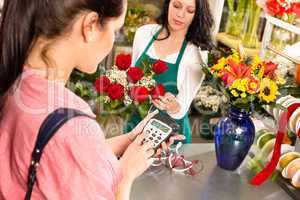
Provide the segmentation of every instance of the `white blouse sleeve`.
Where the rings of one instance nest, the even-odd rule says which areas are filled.
[[[147,46],[153,35],[158,29],[159,27],[159,25],[155,24],[147,24],[149,25],[140,26],[142,27],[138,28],[135,34],[133,43],[132,52],[132,66],[134,66],[136,62],[139,58]]]
[[[139,56],[141,52],[141,48],[140,45],[141,47],[140,34],[141,30],[139,29],[138,29],[135,34],[133,43],[132,52],[132,64],[130,65],[134,66],[136,62],[137,61]]]
[[[205,75],[201,68],[202,61],[207,63],[208,57],[208,51],[201,51],[201,53],[199,49],[193,46],[185,53],[184,57],[185,56],[180,65],[177,84],[179,92],[176,98],[178,103],[180,104],[181,108],[179,112],[174,114],[170,114],[171,117],[175,119],[180,119],[184,117],[189,110],[190,106],[198,91],[205,77]],[[200,55],[201,54],[201,58]]]

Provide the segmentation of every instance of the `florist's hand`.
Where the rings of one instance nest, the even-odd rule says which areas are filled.
[[[168,151],[169,147],[173,144],[174,144],[175,141],[181,141],[185,140],[185,136],[183,135],[178,135],[180,134],[172,136],[171,136],[169,140],[165,142],[162,143],[160,148],[157,150],[156,155],[156,156],[161,155],[162,151],[166,151],[164,152]]]
[[[121,168],[123,175],[123,177],[131,181],[132,181],[140,175],[151,165],[153,161],[152,157],[154,153],[151,143],[144,143],[142,142],[146,135],[142,134],[138,135],[136,139],[129,146],[120,160]]]
[[[155,115],[159,113],[159,111],[157,110],[154,111],[149,113],[148,114],[130,133],[128,133],[128,136],[131,141],[135,140],[136,137],[140,134],[141,134],[144,128],[150,119],[154,117]]]
[[[160,95],[159,99],[156,99],[152,100],[152,102],[154,105],[156,107],[161,110],[164,110],[168,112],[166,113],[173,114],[177,113],[179,112],[181,107],[179,103],[178,103],[176,98],[173,94],[169,93],[166,93],[162,98]]]

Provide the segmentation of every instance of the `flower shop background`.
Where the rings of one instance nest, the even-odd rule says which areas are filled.
[[[286,109],[294,104],[300,104],[300,0],[209,0],[215,23],[212,33],[216,47],[210,52],[207,64],[201,66],[207,75],[191,106],[189,113],[191,121],[193,143],[206,143],[215,142],[217,162],[220,167],[227,170],[234,170],[241,165],[246,165],[252,172],[260,173],[268,162],[273,162],[273,152],[281,153],[277,170],[268,168],[268,177],[273,180],[279,179],[281,186],[295,199],[299,199],[299,193],[300,183],[291,174],[294,166],[300,163],[300,108],[298,107],[285,125],[289,130],[281,140],[282,147],[281,151],[275,150],[278,136],[277,127],[282,120],[282,116]],[[141,116],[145,115],[149,105],[148,95],[154,98],[164,94],[164,87],[152,81],[152,75],[164,72],[166,68],[163,63],[145,63],[144,70],[129,69],[131,48],[135,32],[143,24],[154,23],[164,0],[130,0],[125,25],[118,35],[116,43],[112,51],[103,62],[99,64],[98,70],[95,74],[89,75],[74,71],[67,86],[83,99],[87,101],[97,115],[98,122],[105,129],[106,137],[110,137],[123,134],[124,123],[128,120],[128,116],[134,111]],[[144,96],[140,97],[135,95],[137,87],[143,87]],[[258,186],[263,180],[255,176],[251,183]],[[226,127],[235,127],[228,135],[226,130],[222,130]],[[0,0],[0,18],[3,1]],[[270,104],[265,107],[261,104]],[[132,105],[132,101],[138,102]]]
[[[300,10],[299,1],[255,0],[213,0],[209,1],[215,22],[215,26],[213,31],[216,47],[210,54],[209,64],[212,65],[221,57],[229,54],[230,49],[237,49],[240,43],[242,44],[244,53],[248,56],[252,56],[259,55],[263,58],[267,58],[279,64],[278,69],[285,78],[286,82],[285,86],[280,90],[282,96],[289,94],[299,98],[299,87],[295,84],[294,77],[300,58],[300,24],[299,16]],[[135,31],[141,25],[154,22],[160,11],[163,0],[129,0],[129,9],[124,27],[117,37],[117,42],[109,56],[99,65],[99,70],[96,74],[88,76],[75,71],[68,85],[74,91],[88,102],[99,115],[99,121],[109,134],[107,137],[122,134],[123,128],[124,118],[117,115],[110,115],[115,117],[101,116],[97,103],[97,91],[89,89],[94,87],[94,82],[99,76],[103,68],[108,69],[115,64],[116,55],[123,53],[131,53],[131,47]],[[213,85],[211,81],[206,80],[197,95],[190,110],[193,138],[193,142],[203,142],[212,141],[213,136],[212,131],[214,126],[218,121],[221,115],[226,109],[222,110],[220,105],[227,105],[228,101],[224,96],[224,94]],[[264,118],[267,121],[271,124],[272,118]],[[258,115],[256,120],[260,120],[264,117]],[[4,1],[0,1],[0,9],[3,2]],[[291,6],[292,2],[296,5]]]
[[[209,60],[209,65],[215,64],[218,59],[231,53],[231,49],[238,49],[242,44],[245,55],[252,57],[259,54],[262,58],[270,59],[279,64],[278,68],[287,82],[281,91],[281,95],[291,94],[296,97],[300,95],[299,88],[295,83],[294,78],[297,60],[300,60],[300,37],[299,12],[299,6],[295,8],[295,12],[281,8],[276,4],[276,0],[270,1],[267,6],[264,1],[248,0],[216,0],[209,1],[215,22],[215,26],[213,32],[216,48],[210,53]],[[94,82],[100,74],[102,69],[110,69],[115,63],[116,56],[119,54],[130,54],[133,40],[136,29],[143,24],[154,23],[160,11],[163,0],[129,0],[129,7],[124,27],[118,35],[116,44],[110,54],[99,66],[99,71],[95,74],[90,76],[84,75],[78,72],[73,73],[69,86],[74,91],[89,102],[99,116],[99,121],[109,134],[107,137],[122,134],[123,130],[123,125],[125,118],[115,113],[107,113],[101,116],[100,113],[96,90],[92,91],[89,88],[93,88]],[[205,80],[191,107],[190,112],[193,137],[193,142],[210,142],[213,138],[213,128],[223,113],[226,112],[226,106],[229,102],[224,95],[210,80]],[[294,62],[284,57],[287,56],[294,58]],[[288,55],[281,56],[281,52]],[[258,120],[263,118],[258,115]]]

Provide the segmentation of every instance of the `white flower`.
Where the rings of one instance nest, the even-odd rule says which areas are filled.
[[[107,72],[107,76],[111,81],[112,82],[116,82],[124,86],[125,87],[126,87],[128,83],[127,79],[127,75],[126,71],[121,70],[117,69],[118,68],[114,66],[112,69]]]
[[[110,103],[111,101],[110,97],[108,96],[104,96],[104,103]]]
[[[125,106],[128,106],[132,104],[133,100],[126,94],[123,102],[124,102]]]
[[[201,87],[197,94],[195,99],[195,103],[197,106],[204,107],[210,109],[215,112],[217,112],[219,109],[221,104],[227,102],[227,98],[219,91],[210,86],[205,86]]]
[[[137,84],[137,86],[143,86],[147,88],[147,89],[151,89],[152,88],[156,85],[156,81],[153,79],[151,78],[153,77],[143,77]]]

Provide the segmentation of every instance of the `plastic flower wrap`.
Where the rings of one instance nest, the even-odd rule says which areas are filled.
[[[98,105],[100,105],[100,114],[116,114],[121,116],[126,119],[130,116],[132,112],[137,112],[143,118],[147,113],[150,106],[150,98],[154,99],[165,94],[165,87],[161,84],[157,84],[153,77],[154,75],[164,73],[168,69],[166,63],[159,61],[155,63],[151,63],[147,61],[143,63],[143,68],[135,67],[131,67],[131,55],[121,54],[116,57],[116,66],[113,66],[110,70],[102,69],[101,75],[95,80],[94,87],[98,94],[97,101]]]
[[[234,51],[232,55],[219,59],[218,63],[210,67],[205,70],[209,75],[218,80],[223,87],[225,92],[229,98],[232,105],[238,108],[243,109],[250,111],[253,109],[261,107],[261,105],[266,104],[271,104],[275,103],[276,99],[280,95],[279,91],[279,87],[285,83],[285,81],[278,71],[278,65],[270,61],[263,61],[257,56],[253,58],[242,58],[238,52]]]

